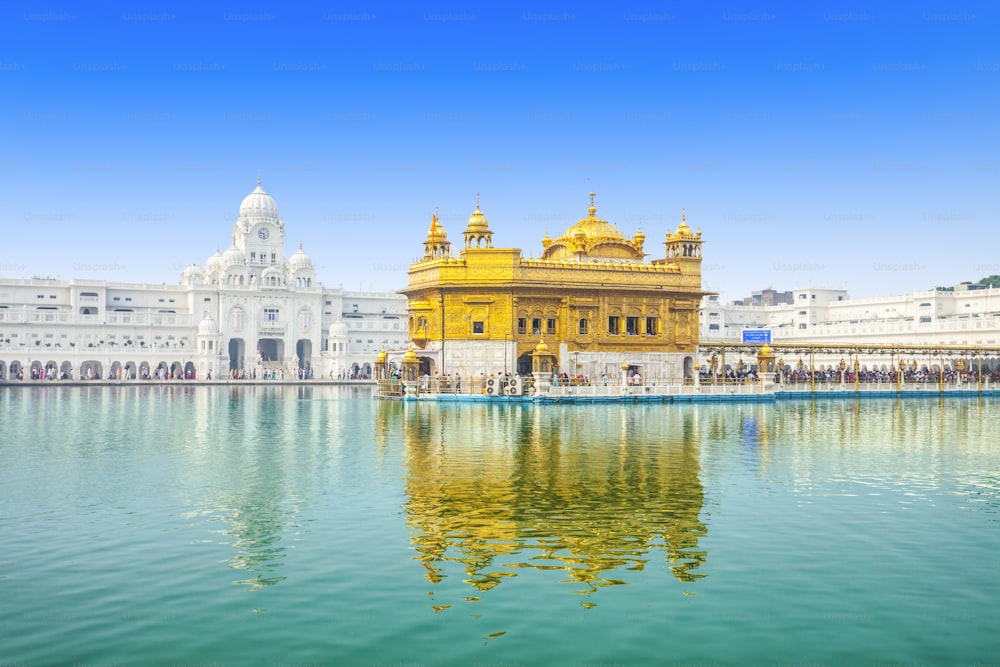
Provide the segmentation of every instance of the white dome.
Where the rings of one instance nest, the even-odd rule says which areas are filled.
[[[185,284],[189,284],[201,282],[205,280],[205,274],[202,268],[198,265],[192,264],[184,269],[181,275],[181,282]]]
[[[258,185],[251,193],[244,198],[240,206],[240,217],[252,222],[269,221],[275,223],[279,221],[279,216],[277,204],[271,196],[263,190],[258,179]]]
[[[222,256],[217,247],[216,252],[205,262],[205,269],[207,273],[213,273],[217,271],[221,268]]]
[[[221,265],[226,268],[228,268],[234,265],[244,265],[246,261],[246,257],[242,251],[233,244],[221,257]]]
[[[304,251],[300,245],[299,249],[289,258],[288,263],[290,271],[295,272],[303,269],[312,270],[313,266],[310,258]]]
[[[214,335],[219,333],[219,328],[217,322],[210,316],[206,316],[199,324],[198,331],[198,335]]]
[[[346,338],[349,334],[348,328],[346,324],[343,320],[336,320],[330,327],[330,337],[335,338]]]

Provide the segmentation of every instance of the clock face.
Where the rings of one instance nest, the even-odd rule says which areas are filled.
[[[268,239],[269,235],[269,230],[266,228],[260,228],[258,231],[258,235],[260,239],[264,240]]]

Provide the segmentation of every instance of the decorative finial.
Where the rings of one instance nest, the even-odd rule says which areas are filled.
[[[299,250],[302,251],[303,251],[303,245],[301,241],[300,240],[299,246]]]
[[[480,208],[480,194],[481,193],[477,192],[477,210],[481,209]]]
[[[261,173],[260,169],[258,169],[258,173],[257,184],[259,186],[261,186]]]
[[[595,200],[595,192],[592,191],[589,193],[590,197],[590,205],[588,209],[589,214],[592,216],[596,213]]]
[[[682,224],[686,224],[686,213],[684,208],[682,206]]]

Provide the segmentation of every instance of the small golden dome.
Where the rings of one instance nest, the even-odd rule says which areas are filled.
[[[682,219],[674,235],[677,238],[692,238],[695,236],[686,222],[686,215],[684,209],[682,209]]]
[[[438,217],[435,213],[432,217],[432,222],[427,234],[428,239],[437,239],[442,240],[446,238],[447,236],[445,229],[439,223]]]
[[[551,244],[552,240],[547,231],[542,239],[542,241],[543,249],[547,249]]]
[[[760,355],[765,356],[770,355],[772,354],[772,350],[770,346],[766,343],[762,346],[762,347],[760,351]]]
[[[629,367],[627,360],[623,360],[622,364],[621,365],[621,370],[623,371],[627,371]]]
[[[534,350],[534,354],[539,355],[549,355],[549,348],[542,337],[539,342],[536,346]]]
[[[419,363],[419,359],[416,354],[414,349],[411,345],[408,349],[404,356],[403,361],[405,363]]]
[[[386,360],[387,356],[384,347],[383,347],[378,354],[376,359],[376,363],[380,364],[384,364]]]
[[[477,203],[476,209],[470,217],[468,221],[467,228],[470,231],[488,231],[488,222]]]

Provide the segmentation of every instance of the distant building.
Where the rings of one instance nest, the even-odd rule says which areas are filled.
[[[698,304],[704,293],[701,282],[702,234],[691,230],[683,216],[675,232],[665,234],[666,255],[646,263],[642,230],[627,239],[614,225],[597,217],[592,192],[588,215],[567,228],[556,240],[544,236],[539,259],[524,258],[519,248],[494,248],[492,231],[479,205],[467,222],[461,252],[453,256],[446,232],[434,216],[424,244],[424,256],[410,267],[407,289],[408,332],[421,360],[423,373],[474,375],[531,371],[531,353],[542,340],[553,354],[557,372],[598,378],[602,373],[618,375],[623,362],[634,372],[650,378],[693,377],[698,338]]]
[[[703,342],[739,342],[743,329],[770,328],[774,343],[836,343],[840,344],[889,342],[901,344],[1000,345],[1000,288],[970,289],[971,285],[963,284],[953,288],[916,292],[906,295],[851,300],[846,290],[824,289],[801,289],[793,291],[793,303],[761,307],[723,304],[715,294],[702,299],[700,313],[700,337]]]
[[[742,305],[753,306],[772,306],[782,304],[789,304],[793,303],[793,293],[790,291],[781,292],[771,289],[764,289],[766,290],[754,291],[750,297],[745,297],[742,301]]]
[[[370,375],[373,357],[381,347],[401,347],[406,343],[405,299],[394,293],[365,293],[325,287],[316,280],[313,263],[301,246],[287,258],[284,253],[285,226],[274,199],[262,189],[258,178],[258,185],[242,202],[228,249],[184,270],[177,285],[128,284],[99,280],[42,280],[0,279],[0,379],[37,376],[74,378],[217,377],[235,372],[274,373],[289,378],[314,376],[353,377]]]

